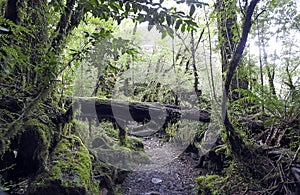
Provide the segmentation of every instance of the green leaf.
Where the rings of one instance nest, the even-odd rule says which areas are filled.
[[[119,1],[119,5],[122,9],[123,5],[123,2],[121,1]]]
[[[194,21],[190,20],[185,20],[186,23],[190,26],[197,27],[197,25]]]
[[[145,20],[145,15],[140,13],[139,13],[137,18],[135,19],[140,22],[144,22]]]
[[[119,4],[112,2],[110,5],[111,8],[117,13],[119,13],[119,11],[121,8],[119,5]]]
[[[182,20],[180,19],[179,18],[176,22],[175,27],[176,32],[177,31],[182,23]]]
[[[167,32],[169,35],[170,36],[173,38],[174,37],[174,33],[173,29],[167,26],[166,27]]]
[[[162,38],[160,39],[164,39],[167,35],[167,31],[165,29],[162,33]]]
[[[181,27],[181,32],[184,33],[186,29],[186,23],[183,23]]]
[[[172,20],[170,15],[168,15],[167,14],[166,19],[168,26],[171,26],[171,21],[172,23],[171,19]]]
[[[190,15],[191,17],[194,13],[196,9],[195,10],[195,5],[193,3],[190,8],[189,16]]]

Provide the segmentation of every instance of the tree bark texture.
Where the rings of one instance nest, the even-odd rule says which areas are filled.
[[[249,155],[249,153],[247,153],[245,144],[241,137],[239,135],[235,130],[229,119],[227,108],[226,106],[230,89],[230,85],[236,69],[242,57],[251,27],[252,23],[252,16],[254,12],[254,10],[259,1],[260,0],[252,0],[247,10],[243,26],[242,36],[234,53],[229,63],[228,71],[226,71],[224,88],[222,105],[224,125],[225,125],[226,131],[228,135],[228,140],[231,146],[233,154],[239,158]]]

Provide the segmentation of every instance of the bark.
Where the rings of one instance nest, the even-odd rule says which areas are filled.
[[[218,12],[218,25],[219,37],[219,41],[221,45],[222,70],[223,73],[224,71],[228,70],[229,62],[233,54],[235,48],[237,44],[234,40],[234,31],[236,31],[236,29],[237,17],[234,9],[236,5],[236,1],[234,0],[233,2],[226,0],[218,0],[216,4],[216,9]]]
[[[219,40],[221,48],[221,52],[222,72],[224,76],[228,70],[230,65],[230,61],[233,57],[237,47],[238,43],[237,39],[241,36],[239,35],[237,23],[236,4],[237,4],[236,0],[232,1],[226,0],[218,0],[216,4],[216,8],[218,15],[218,24]],[[241,88],[248,89],[248,83],[242,80],[244,78],[239,78],[237,73],[235,74],[230,86],[232,90]],[[235,100],[240,98],[240,94],[236,94],[236,92],[233,92],[229,99]]]
[[[128,102],[105,100],[97,98],[87,98],[89,99],[80,98],[75,101],[70,109],[73,109],[73,112],[80,107],[80,117],[87,118],[93,118],[97,117],[99,121],[106,120],[113,120],[130,121],[143,122],[151,120],[151,116],[161,116],[165,115],[166,120],[170,120],[170,117],[178,116],[176,117],[178,118],[190,120],[199,121],[206,123],[210,122],[210,113],[204,110],[186,108],[174,105],[157,104],[150,104],[142,102]]]
[[[17,23],[18,21],[18,0],[8,0],[7,3],[5,14],[5,16],[4,17],[9,20],[14,21],[12,22]]]
[[[192,63],[194,79],[194,87],[195,93],[196,93],[198,98],[200,97],[202,92],[199,88],[198,86],[199,84],[199,80],[198,76],[199,78],[198,71],[196,65],[196,55],[195,57],[196,53],[195,42],[194,35],[194,31],[191,31],[191,45],[192,45],[191,49],[192,59]],[[200,40],[202,36],[200,36],[199,40]]]
[[[83,120],[87,119],[90,121],[97,119],[96,121],[100,122],[104,120],[111,121],[118,130],[119,140],[121,145],[125,145],[126,141],[126,125],[127,121],[134,121],[144,123],[151,121],[160,124],[160,122],[164,122],[162,126],[163,130],[167,127],[169,123],[172,123],[180,118],[184,119],[200,121],[205,123],[210,122],[210,116],[208,112],[203,110],[182,108],[179,106],[158,104],[152,105],[141,102],[126,102],[106,100],[94,98],[87,99],[77,99],[67,113],[73,114],[76,110],[80,109],[80,114],[79,118],[83,119]]]
[[[232,79],[236,69],[242,57],[251,27],[252,23],[252,16],[255,8],[259,1],[260,0],[252,0],[247,10],[243,26],[242,36],[238,44],[237,48],[232,57],[232,58],[229,63],[228,71],[226,72],[224,88],[222,106],[224,123],[228,136],[228,140],[231,146],[233,154],[238,158],[240,159],[243,157],[247,157],[249,154],[246,147],[244,142],[240,136],[235,130],[229,119],[227,110],[226,106],[228,98],[229,90]]]

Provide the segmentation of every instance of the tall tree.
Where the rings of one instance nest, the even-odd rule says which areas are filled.
[[[240,0],[239,2],[240,6],[240,10],[238,9],[236,0],[232,1],[226,0],[217,0],[216,5],[216,9],[215,9],[217,17],[218,27],[218,33],[220,48],[221,55],[222,73],[224,76],[229,69],[229,63],[233,56],[237,48],[240,37],[240,27],[238,19],[238,13],[243,12],[247,9],[247,2],[243,3],[246,4],[242,6]],[[248,83],[244,78],[240,78],[237,70],[231,83],[231,93],[230,98],[234,99],[238,99],[240,97],[232,90],[240,88],[247,89]],[[225,77],[223,77],[224,81]]]
[[[222,105],[223,115],[223,119],[226,130],[227,136],[228,136],[228,140],[232,149],[233,154],[238,158],[247,157],[248,155],[244,142],[240,136],[235,130],[229,118],[227,109],[227,105],[228,97],[230,90],[230,86],[235,72],[243,55],[243,54],[248,37],[252,24],[252,18],[255,8],[259,1],[260,0],[252,0],[247,7],[244,20],[243,21],[241,38],[240,38],[236,48],[230,58],[227,65],[228,69],[226,70],[224,79],[225,79],[223,96]]]

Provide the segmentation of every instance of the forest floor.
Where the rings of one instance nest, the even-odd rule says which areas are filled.
[[[141,165],[131,172],[122,184],[119,190],[120,194],[125,195],[191,195],[195,194],[195,178],[203,172],[201,169],[195,168],[197,161],[194,153],[181,153],[168,142],[164,142],[161,138],[154,136],[151,137],[143,138],[145,152],[149,155],[153,164]]]

